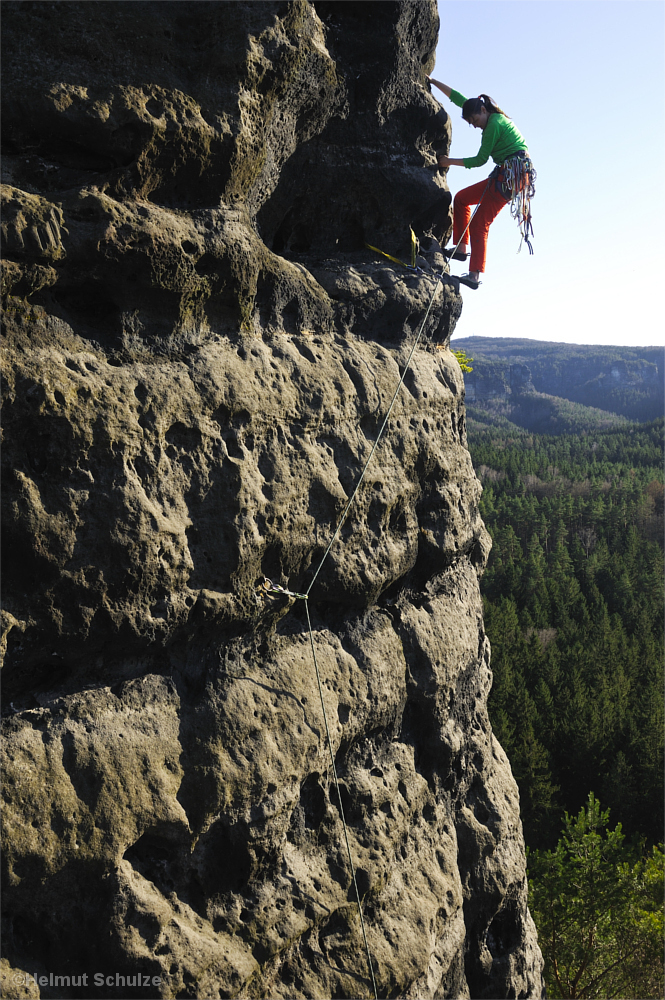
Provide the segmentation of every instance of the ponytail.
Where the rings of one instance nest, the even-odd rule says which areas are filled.
[[[488,114],[501,114],[507,117],[502,109],[494,102],[492,98],[485,94],[481,94],[479,97],[470,99],[464,102],[462,109],[462,117],[468,122],[472,115],[480,113],[483,108],[486,108]]]

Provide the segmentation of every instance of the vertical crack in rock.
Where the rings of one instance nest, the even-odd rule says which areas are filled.
[[[160,977],[146,997],[362,997],[370,987],[301,601],[255,596],[263,576],[298,593],[307,588],[374,442],[432,294],[432,279],[377,260],[364,243],[407,254],[409,229],[448,235],[450,197],[433,155],[450,144],[449,119],[426,89],[439,27],[434,0],[389,2],[7,3],[3,4],[3,129],[4,461],[5,954],[13,969],[90,979],[66,996],[110,996],[93,974]],[[462,306],[453,284],[443,281],[380,446],[346,522],[310,594],[313,635],[371,951],[381,997],[538,997],[542,993],[540,953],[529,912],[517,789],[504,754],[491,733],[486,706],[491,677],[478,583],[490,547],[464,433],[464,380],[447,344]],[[114,997],[136,997],[134,986],[118,984]]]

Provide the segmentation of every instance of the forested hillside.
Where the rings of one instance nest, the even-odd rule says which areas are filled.
[[[518,338],[469,337],[453,339],[452,348],[464,351],[476,360],[467,382],[467,401],[482,405],[499,399],[514,405],[522,395],[522,412],[511,417],[516,423],[537,431],[559,433],[563,428],[542,426],[543,406],[532,397],[530,405],[523,406],[528,394],[541,394],[551,402],[552,397],[605,411],[607,418],[616,422],[617,416],[643,422],[656,419],[663,414],[665,351],[662,347],[602,347],[545,342]],[[529,422],[533,412],[537,423]]]
[[[476,470],[483,483],[482,515],[493,538],[493,549],[483,583],[486,625],[492,644],[494,683],[489,705],[494,727],[510,758],[521,791],[526,843],[539,847],[555,843],[563,811],[577,812],[592,790],[629,833],[641,834],[654,844],[663,839],[663,552],[662,422],[579,435],[532,435],[504,421],[503,427],[479,422],[473,408],[469,408],[469,441]]]
[[[493,687],[488,705],[494,729],[507,752],[520,788],[522,821],[529,852],[530,903],[544,956],[547,993],[551,998],[661,997],[665,986],[663,968],[663,752],[665,719],[663,696],[663,349],[596,348],[512,339],[473,338],[455,341],[452,347],[468,354],[466,372],[468,441],[476,471],[483,484],[481,512],[494,544],[482,586],[486,628],[492,644]]]
[[[518,427],[541,434],[584,434],[591,430],[604,430],[631,425],[632,421],[624,416],[595,407],[573,402],[567,399],[534,391],[514,394],[504,399],[498,398],[486,400],[474,407],[474,418],[477,423],[491,425],[504,424]]]

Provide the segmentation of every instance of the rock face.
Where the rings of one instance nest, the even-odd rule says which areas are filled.
[[[463,379],[447,344],[462,305],[454,285],[382,262],[364,243],[405,254],[409,228],[446,236],[450,199],[432,152],[449,144],[449,121],[425,86],[439,29],[434,2],[7,3],[3,4],[5,389],[4,418],[5,882],[5,982],[25,970],[41,982],[15,986],[16,996],[129,998],[144,997],[359,997],[372,995],[312,658],[316,654],[379,997],[540,997],[542,961],[526,903],[525,863],[516,784],[486,717],[491,676],[478,585],[489,542],[478,512],[479,488],[466,446]],[[310,594],[311,636],[302,599],[260,591],[264,577],[299,594],[309,586],[373,445],[430,303],[418,347],[373,462]]]

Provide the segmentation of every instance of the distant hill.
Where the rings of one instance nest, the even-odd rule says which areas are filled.
[[[569,420],[574,411],[566,410],[565,420],[552,419],[547,431],[546,404],[523,398],[537,394],[558,398],[636,421],[648,421],[662,417],[665,406],[663,375],[665,368],[665,347],[624,347],[577,345],[513,338],[478,337],[455,338],[450,345],[473,358],[473,371],[465,377],[467,403],[481,408],[503,402],[515,411],[513,418],[505,411],[504,416],[532,430],[554,433],[570,430]],[[599,417],[589,414],[592,423],[597,425]]]
[[[526,431],[549,435],[574,434],[582,435],[591,432],[611,430],[616,428],[633,426],[633,422],[623,415],[573,402],[564,398],[536,392],[525,392],[513,395],[508,399],[493,399],[475,404],[470,402],[467,392],[467,425],[470,436],[474,429],[489,425],[520,428]]]

